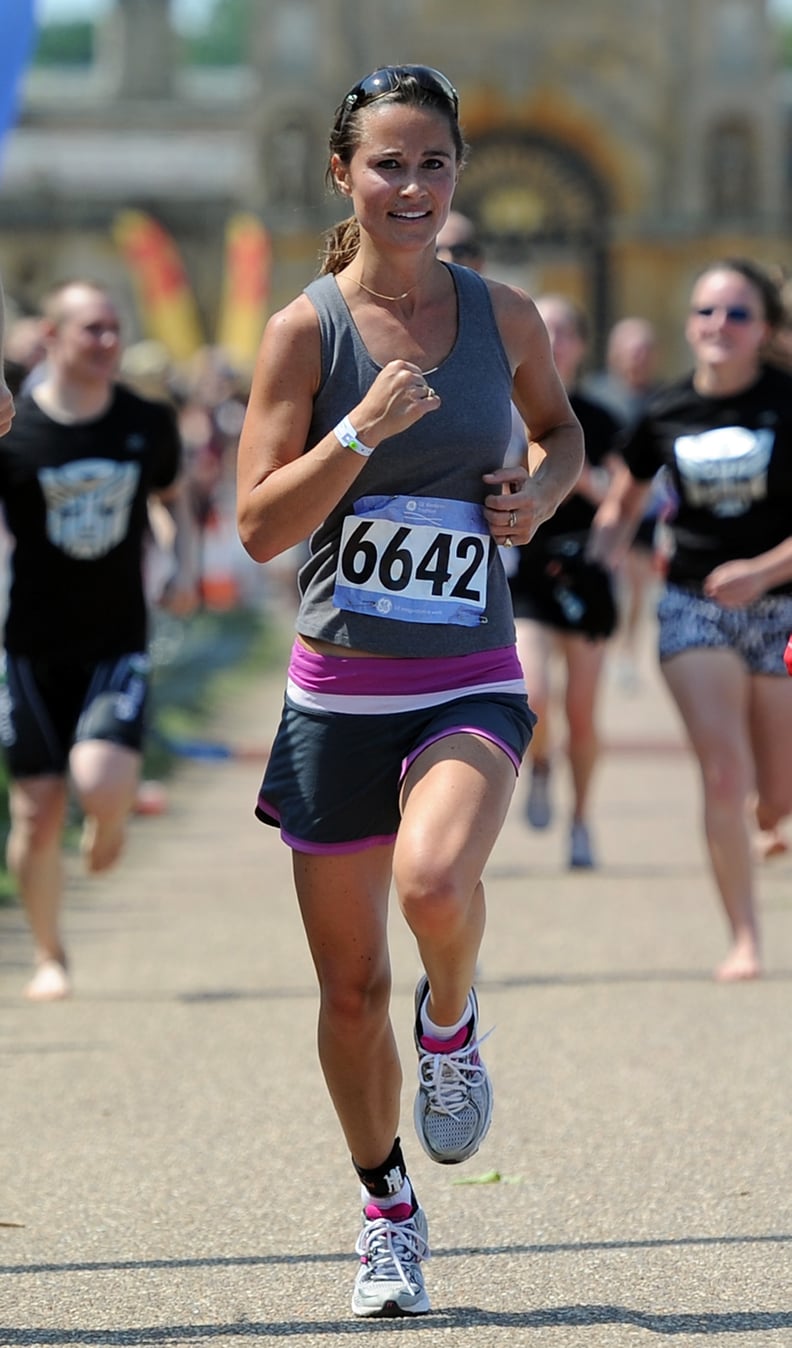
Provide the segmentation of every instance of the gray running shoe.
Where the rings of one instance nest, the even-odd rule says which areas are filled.
[[[543,830],[549,827],[552,820],[552,806],[550,794],[550,764],[538,763],[532,766],[528,793],[525,806],[525,818],[532,827],[538,830]]]
[[[413,1212],[397,1221],[392,1212],[380,1211],[373,1202],[364,1208],[364,1223],[355,1248],[362,1261],[356,1279],[352,1299],[352,1312],[359,1317],[398,1317],[424,1315],[430,1310],[430,1304],[425,1288],[421,1262],[429,1257],[427,1220],[424,1210],[418,1204]]]
[[[428,979],[424,975],[416,988],[415,1001],[416,1016],[414,1035],[419,1058],[418,1069],[419,1086],[414,1107],[414,1122],[419,1139],[429,1157],[440,1164],[456,1164],[465,1161],[476,1153],[490,1126],[493,1104],[492,1085],[478,1050],[481,1041],[477,1039],[478,1005],[475,990],[471,990],[473,1013],[466,1028],[461,1046],[442,1049],[440,1042],[428,1040],[422,1031],[421,1008],[429,993]]]
[[[573,869],[593,869],[596,865],[590,836],[588,828],[582,821],[576,820],[571,824],[570,839],[569,866]]]

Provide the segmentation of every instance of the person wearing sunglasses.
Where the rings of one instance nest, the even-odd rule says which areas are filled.
[[[524,293],[437,258],[436,248],[466,156],[455,89],[442,73],[423,66],[390,66],[375,70],[351,89],[337,109],[329,143],[328,182],[352,212],[326,234],[318,279],[266,324],[239,447],[238,518],[243,546],[262,563],[308,538],[284,707],[255,809],[292,850],[295,888],[321,991],[318,1038],[321,1066],[359,1182],[363,1210],[352,1309],[358,1316],[420,1315],[430,1309],[421,1265],[428,1252],[427,1221],[409,1178],[400,1138],[401,1065],[390,1017],[389,893],[392,886],[424,970],[416,990],[414,1032],[419,1077],[413,1118],[423,1149],[439,1164],[459,1164],[475,1154],[490,1125],[493,1090],[481,1057],[474,973],[486,920],[482,873],[505,818],[533,723],[515,647],[514,620],[498,545],[524,544],[570,490],[582,466],[582,441],[536,308]],[[544,464],[532,477],[524,464],[503,468],[514,397],[541,450]]]
[[[452,209],[449,213],[445,224],[438,234],[436,242],[436,256],[444,262],[452,262],[467,266],[479,272],[483,272],[484,262],[484,251],[474,223],[470,218],[458,211]]]
[[[792,619],[792,377],[764,360],[783,311],[777,287],[767,272],[751,259],[733,258],[712,263],[694,282],[685,332],[695,362],[691,374],[657,393],[623,447],[624,463],[595,519],[592,553],[613,565],[634,530],[657,468],[667,467],[679,501],[671,524],[673,550],[658,611],[660,668],[680,713],[701,772],[704,826],[712,873],[731,934],[731,947],[715,973],[723,982],[756,978],[762,970],[753,850],[764,856],[787,849],[780,825],[792,808],[792,685],[785,676],[783,654]],[[751,814],[758,834],[751,838]]]

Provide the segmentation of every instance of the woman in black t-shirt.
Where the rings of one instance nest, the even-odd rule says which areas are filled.
[[[715,975],[725,981],[753,978],[762,972],[747,803],[753,791],[758,850],[765,856],[787,849],[778,825],[792,809],[792,685],[785,676],[783,653],[792,622],[792,376],[764,364],[764,351],[782,312],[777,289],[762,268],[748,259],[730,259],[712,264],[695,280],[685,334],[695,358],[693,373],[656,394],[623,451],[625,462],[597,516],[593,552],[603,560],[616,561],[638,520],[656,470],[664,465],[670,472],[679,502],[673,524],[673,553],[658,615],[661,668],[700,764],[703,786],[705,831],[713,873],[732,934],[732,947]]]

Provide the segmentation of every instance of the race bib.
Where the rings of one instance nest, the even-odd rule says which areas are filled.
[[[398,621],[473,626],[485,621],[490,538],[481,508],[471,503],[428,497],[393,497],[373,496],[360,498],[344,521],[333,601],[338,608]]]

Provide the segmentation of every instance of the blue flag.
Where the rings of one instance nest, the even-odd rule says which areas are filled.
[[[37,28],[35,11],[36,5],[35,0],[0,0],[0,165],[2,161],[3,147],[8,133],[15,124],[18,116],[22,79],[34,49]]]

